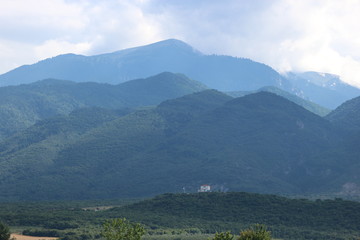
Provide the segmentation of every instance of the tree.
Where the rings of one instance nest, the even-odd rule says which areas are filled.
[[[0,222],[0,240],[9,240],[10,238],[10,232],[8,226],[7,226]]]
[[[109,220],[104,223],[102,232],[102,236],[106,238],[106,240],[140,240],[143,235],[144,235],[145,231],[143,226],[137,223],[132,223],[127,220],[125,218],[123,219],[115,219]]]
[[[239,237],[238,240],[271,240],[271,232],[269,231],[267,231],[267,227],[265,225],[257,224],[255,225],[249,229],[245,230],[241,232]]]
[[[234,238],[234,236],[229,232],[223,232],[219,233],[216,233],[214,238],[211,240],[233,240]]]
[[[257,224],[255,225],[249,229],[240,232],[240,236],[235,239],[237,240],[271,240],[271,232],[267,230],[266,225]],[[213,240],[233,240],[235,236],[233,235],[229,232],[222,232],[220,233],[216,233],[214,238],[210,239]]]

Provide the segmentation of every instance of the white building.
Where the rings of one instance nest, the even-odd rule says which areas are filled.
[[[199,190],[197,191],[200,192],[210,192],[211,190],[211,186],[209,185],[201,185]]]

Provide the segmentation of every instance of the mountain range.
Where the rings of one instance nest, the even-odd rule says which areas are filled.
[[[359,192],[357,173],[359,169],[357,158],[359,151],[353,139],[360,136],[360,134],[348,135],[346,130],[342,130],[341,125],[323,118],[284,98],[270,92],[260,92],[237,98],[233,98],[216,90],[205,90],[161,103],[156,107],[137,110],[105,110],[101,108],[80,109],[67,116],[57,116],[41,121],[29,128],[16,134],[0,143],[0,187],[3,199],[30,199],[34,200],[114,198],[121,197],[141,197],[154,195],[165,192],[181,192],[185,189],[194,193],[201,184],[210,184],[215,191],[246,191],[297,195],[318,194],[328,194],[340,196],[358,196]]]
[[[18,86],[0,87],[0,139],[7,137],[34,124],[38,121],[60,114],[68,114],[76,109],[84,107],[100,107],[109,109],[128,108],[133,108],[147,106],[156,105],[165,100],[182,96],[191,93],[207,89],[205,85],[190,79],[180,74],[162,73],[155,76],[144,79],[138,79],[115,85],[95,83],[78,83],[62,80],[49,79],[43,80],[30,84],[25,84]]]
[[[92,82],[118,84],[134,79],[156,75],[162,72],[168,72],[181,73],[210,87],[222,91],[253,91],[266,86],[274,86],[330,109],[334,109],[345,101],[360,95],[360,90],[341,81],[339,77],[329,74],[312,72],[280,74],[267,65],[247,59],[218,55],[205,55],[184,42],[174,39],[170,39],[148,45],[118,51],[110,53],[92,56],[86,56],[71,54],[66,54],[43,60],[35,64],[22,66],[4,74],[0,75],[0,86],[15,85],[34,82],[40,80],[51,78],[69,80],[77,82]]]
[[[111,109],[127,108],[132,109],[141,107],[154,106],[165,100],[208,89],[206,86],[181,74],[176,74],[165,72],[154,76],[143,79],[138,79],[115,85],[91,82],[84,83],[80,83],[64,80],[49,79],[38,81],[34,83],[16,86],[0,87],[0,140],[10,136],[33,125],[38,121],[57,115],[68,114],[77,109],[87,107],[97,107]],[[284,97],[323,117],[331,111],[316,104],[274,87],[265,87],[258,90],[272,92]],[[256,92],[256,91],[226,93],[232,96],[242,96]]]
[[[88,199],[151,196],[166,192],[196,192],[200,185],[207,184],[215,191],[242,191],[296,195],[325,195],[358,198],[360,194],[359,166],[358,159],[360,152],[357,144],[360,139],[359,89],[343,83],[337,76],[313,72],[280,74],[266,65],[249,60],[226,56],[204,55],[183,42],[172,39],[149,45],[96,56],[61,55],[32,65],[20,67],[0,76],[0,120],[0,200],[35,200]],[[334,110],[329,112],[344,100],[348,100]],[[318,99],[316,104],[307,99]]]

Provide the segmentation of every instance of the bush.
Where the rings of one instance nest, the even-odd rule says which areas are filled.
[[[214,238],[211,240],[233,240],[234,238],[234,236],[229,232],[223,232],[219,233],[216,233]]]
[[[267,231],[267,227],[264,225],[257,224],[255,225],[249,229],[245,230],[241,232],[239,237],[238,240],[271,240],[271,235],[270,231]]]
[[[8,226],[7,226],[0,222],[0,240],[9,240],[10,238],[10,232]]]
[[[257,225],[255,225],[249,229],[240,232],[240,236],[235,240],[271,240],[271,234],[267,229],[265,225],[255,224]],[[229,232],[223,232],[219,233],[216,233],[214,238],[210,239],[213,240],[232,240],[234,239],[234,235],[233,235]]]
[[[124,218],[125,219],[116,219],[110,220],[104,223],[103,227],[102,236],[107,240],[140,240],[142,236],[143,236],[145,232],[144,227],[137,223],[132,223],[128,221]]]

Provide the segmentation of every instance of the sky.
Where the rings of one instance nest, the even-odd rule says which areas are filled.
[[[40,60],[61,54],[70,53],[93,55],[144,45],[171,38],[182,40],[205,54],[219,54],[247,58],[267,64],[283,74],[289,71],[314,71],[332,73],[340,76],[343,81],[360,87],[360,0],[208,0],[36,0],[0,0],[0,74],[25,64],[32,64]]]

